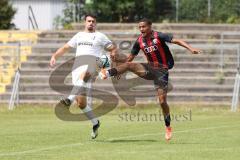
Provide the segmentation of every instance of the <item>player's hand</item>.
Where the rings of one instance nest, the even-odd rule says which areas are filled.
[[[200,54],[202,51],[199,49],[194,48],[192,49],[191,50],[192,54]]]
[[[50,67],[54,67],[56,63],[56,58],[53,56],[52,55],[50,62]]]

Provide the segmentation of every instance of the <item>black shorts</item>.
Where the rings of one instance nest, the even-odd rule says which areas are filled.
[[[165,89],[163,90],[167,89],[168,85],[168,75],[169,77],[168,69],[160,67],[154,67],[149,64],[145,63],[141,63],[144,67],[146,71],[146,72],[145,76],[141,77],[147,80],[153,80],[155,88],[157,89],[161,88],[159,89]]]

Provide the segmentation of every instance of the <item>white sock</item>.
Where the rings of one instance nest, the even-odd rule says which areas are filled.
[[[76,95],[69,95],[68,98],[72,103],[75,99]]]
[[[108,70],[106,72],[106,76],[109,77],[110,77],[110,74]]]
[[[94,125],[98,124],[98,119],[97,119],[92,111],[92,108],[91,107],[87,105],[83,110],[82,108],[82,110],[88,118],[90,121],[91,119],[92,124]]]

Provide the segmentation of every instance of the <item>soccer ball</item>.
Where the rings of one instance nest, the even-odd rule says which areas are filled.
[[[101,60],[103,68],[111,67],[110,66],[110,59],[107,57],[109,56],[103,55],[99,58],[101,58]]]
[[[101,68],[105,68],[110,67],[110,59],[107,57],[109,56],[103,55],[97,59],[98,66]]]

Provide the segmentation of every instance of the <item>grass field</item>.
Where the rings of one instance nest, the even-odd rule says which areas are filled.
[[[53,107],[47,107],[39,106],[35,107],[29,106],[21,106],[12,111],[8,111],[4,106],[0,107],[0,160],[33,160],[38,159],[63,160],[94,160],[98,159],[105,160],[144,160],[148,159],[153,160],[166,159],[171,160],[185,160],[192,159],[196,160],[201,159],[208,160],[237,160],[240,156],[240,112],[231,113],[229,107],[223,106],[219,107],[185,106],[172,106],[172,112],[174,115],[172,124],[174,131],[173,138],[169,143],[164,140],[164,125],[163,121],[153,118],[149,118],[151,114],[159,113],[159,109],[154,105],[127,108],[121,107],[116,109],[110,113],[100,118],[101,124],[99,137],[95,140],[90,140],[91,123],[87,121],[81,122],[67,122],[59,120],[55,115]]]

